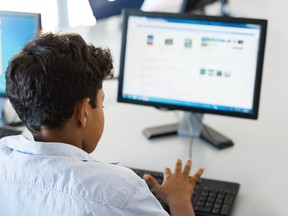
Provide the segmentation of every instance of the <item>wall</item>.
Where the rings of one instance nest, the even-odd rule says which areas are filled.
[[[216,125],[220,121],[226,121],[225,131],[232,133],[235,128],[231,127],[231,124],[245,124],[245,130],[240,132],[238,136],[264,136],[266,141],[271,143],[271,145],[282,144],[284,149],[285,147],[284,143],[288,143],[288,139],[286,133],[286,121],[288,121],[288,98],[286,95],[288,91],[288,72],[286,66],[288,62],[288,55],[286,54],[288,49],[288,23],[287,25],[288,15],[287,11],[288,5],[288,1],[284,0],[252,0],[230,0],[230,10],[232,16],[240,17],[261,18],[268,20],[268,27],[264,65],[261,93],[259,117],[257,121],[250,120],[234,119],[228,118],[223,120],[223,117],[213,116],[207,118],[208,121],[213,123]],[[215,12],[215,8],[211,11]]]

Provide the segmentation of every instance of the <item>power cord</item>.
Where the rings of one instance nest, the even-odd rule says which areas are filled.
[[[194,135],[193,127],[192,124],[192,120],[191,118],[193,114],[191,114],[189,119],[188,117],[187,119],[187,123],[189,130],[189,138],[190,136],[189,143],[189,158],[192,159],[192,153],[194,152],[192,152],[194,140],[197,136]],[[196,118],[198,119],[197,116]],[[199,121],[200,123],[200,118]]]

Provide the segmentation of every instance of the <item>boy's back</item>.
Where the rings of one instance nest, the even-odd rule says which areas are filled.
[[[74,34],[56,34],[48,33],[27,43],[25,47],[17,54],[11,60],[6,71],[6,93],[11,103],[22,121],[32,134],[35,141],[30,141],[22,136],[8,137],[0,140],[0,215],[70,215],[168,215],[149,190],[145,182],[127,169],[94,161],[88,154],[95,150],[104,130],[104,113],[103,109],[104,93],[102,85],[104,79],[111,77],[113,68],[112,57],[109,50],[95,47],[86,43],[80,35]],[[192,164],[189,159],[183,168],[181,160],[177,160],[174,173],[169,168],[165,168],[164,181],[161,185],[150,175],[142,176],[145,180],[154,190],[162,201],[167,203],[172,215],[190,216],[194,214],[191,199],[195,185],[204,170],[199,169],[193,177],[189,176]]]
[[[22,136],[16,136],[0,140],[0,162],[1,178],[0,215],[91,215],[142,215],[150,212],[146,209],[150,209],[151,215],[164,215],[162,208],[158,202],[150,202],[155,198],[150,193],[145,182],[137,176],[130,170],[116,165],[104,164],[93,160],[90,155],[78,148],[67,144],[59,143],[45,143],[30,141]]]

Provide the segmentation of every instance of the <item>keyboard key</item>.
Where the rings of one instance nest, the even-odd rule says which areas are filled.
[[[230,208],[230,206],[228,205],[223,205],[221,211],[221,215],[228,215]]]
[[[220,198],[221,199],[225,197],[225,194],[220,192],[219,194],[218,192],[217,198]]]
[[[205,202],[203,201],[198,201],[196,205],[199,206],[204,206],[205,204]]]
[[[214,203],[213,209],[214,208],[220,209],[222,206],[222,204],[218,203]]]
[[[204,191],[202,191],[201,194],[201,196],[207,197],[209,193],[210,192]]]
[[[205,205],[205,207],[212,207],[213,206],[213,202],[206,202]]]
[[[215,199],[214,197],[208,197],[207,201],[210,202],[214,203]]]
[[[224,200],[224,204],[228,204],[231,205],[233,201],[233,196],[229,195],[227,195]]]
[[[197,212],[197,211],[202,212],[208,213],[211,212],[211,208],[210,207],[196,206],[194,210]]]
[[[201,201],[206,201],[206,198],[208,197],[204,196],[200,196],[199,199]]]
[[[211,212],[214,214],[219,214],[220,213],[220,209],[218,208],[213,208]]]
[[[225,199],[221,198],[218,198],[214,201],[217,203],[221,203],[219,204],[223,203],[223,200]]]

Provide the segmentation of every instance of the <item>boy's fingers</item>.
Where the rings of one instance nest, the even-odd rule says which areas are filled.
[[[175,174],[178,175],[182,173],[182,161],[179,159],[176,160],[175,170]]]
[[[149,174],[144,174],[143,178],[149,186],[153,188],[157,188],[159,185],[158,181],[151,175]]]
[[[164,177],[168,176],[172,174],[170,169],[169,168],[165,168],[164,173]]]
[[[204,171],[203,167],[202,169],[201,167],[192,177],[190,181],[193,182],[197,182],[200,178]]]
[[[189,177],[190,169],[191,171],[192,164],[191,160],[187,160],[187,161],[184,167],[183,174],[185,178]]]

